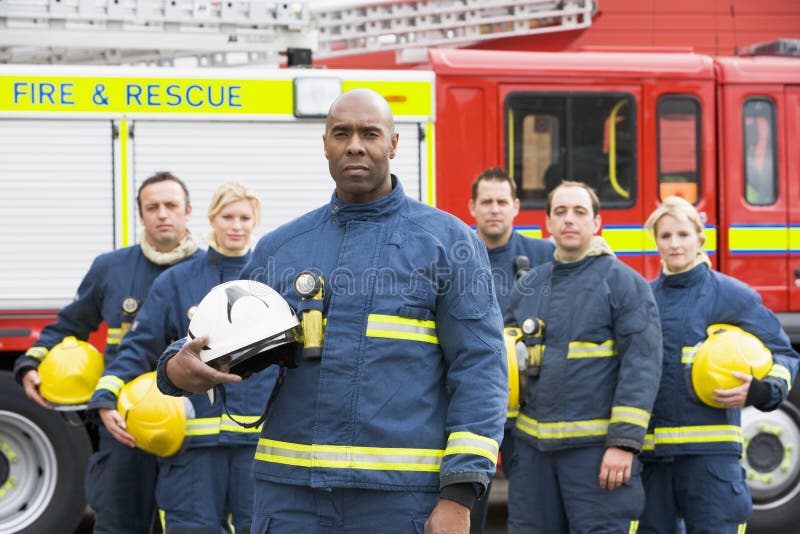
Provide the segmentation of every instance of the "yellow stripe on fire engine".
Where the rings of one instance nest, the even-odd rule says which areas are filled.
[[[426,126],[427,167],[427,204],[431,206],[436,206],[435,153],[435,136],[434,124],[429,122]]]
[[[541,227],[535,226],[527,226],[525,227],[515,227],[515,230],[522,235],[527,237],[536,238],[542,238],[543,234],[542,233]]]
[[[635,255],[644,253],[650,255],[658,254],[657,246],[653,240],[644,229],[643,227],[631,225],[611,225],[602,227],[602,235],[616,255]],[[704,228],[704,233],[706,237],[706,242],[704,246],[704,251],[708,254],[712,254],[716,251],[717,243],[717,229],[713,226],[709,225]]]
[[[729,249],[731,253],[756,253],[785,252],[788,250],[790,233],[788,227],[775,225],[732,225],[728,231]]]
[[[373,90],[386,98],[395,116],[422,116],[433,117],[432,84],[426,81],[367,81],[342,81],[342,88],[343,92],[356,88],[365,88]]]
[[[794,225],[789,228],[789,246],[791,251],[795,253],[800,253],[800,226],[794,226]]]

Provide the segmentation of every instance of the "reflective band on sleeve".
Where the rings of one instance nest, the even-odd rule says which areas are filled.
[[[108,331],[106,343],[110,345],[119,344],[121,339],[123,335],[121,328],[108,328]]]
[[[649,423],[650,415],[647,411],[634,407],[620,406],[616,406],[612,408],[610,423],[629,423],[647,429]]]
[[[688,347],[682,347],[681,363],[685,365],[693,363],[697,348],[696,346],[692,346]]]
[[[787,384],[790,390],[791,388],[791,375],[788,369],[783,366],[778,364],[774,364],[770,370],[767,376],[769,376],[784,380]]]
[[[507,419],[509,419],[516,418],[519,414],[519,410],[517,409],[509,409],[511,410],[507,410],[507,416],[506,414]]]
[[[262,425],[256,427],[248,428],[243,427],[238,423],[247,424],[253,423],[258,420],[261,416],[249,416],[233,414],[229,416],[228,414],[221,415],[220,430],[222,432],[247,433],[260,433]]]
[[[26,351],[25,355],[29,357],[35,358],[41,362],[46,356],[49,351],[44,347],[38,346],[34,346],[36,347],[32,347]]]
[[[634,534],[638,533],[639,521],[631,521],[629,527],[629,533],[627,534]]]
[[[578,358],[585,358],[608,357],[614,356],[617,354],[614,340],[608,340],[600,344],[588,342],[580,342],[578,341],[570,343],[567,358],[571,359]]]
[[[261,438],[256,449],[255,460],[304,467],[318,467],[340,469],[380,470],[393,471],[417,471],[438,472],[444,451],[435,449],[389,448],[327,445],[312,444],[312,445],[290,443]]]
[[[643,450],[652,450],[658,445],[727,442],[731,442],[742,443],[742,432],[740,426],[730,425],[711,425],[707,426],[670,427],[660,428],[655,428],[654,433],[646,435]]]
[[[124,385],[124,381],[116,376],[110,375],[105,375],[100,378],[94,391],[107,390],[117,396],[118,396],[121,389]]]
[[[461,454],[471,454],[484,457],[496,464],[499,448],[499,444],[493,439],[468,432],[452,432],[448,439],[447,446],[444,455]]]
[[[581,421],[557,422],[540,423],[540,422],[521,413],[517,419],[516,428],[530,435],[539,439],[565,439],[579,437],[599,436],[607,434],[609,421],[608,419],[600,419]]]
[[[366,337],[373,337],[417,341],[438,344],[438,338],[436,332],[436,325],[434,321],[430,321],[407,318],[396,316],[369,314],[366,335]]]
[[[219,434],[220,430],[220,419],[216,417],[212,418],[200,418],[187,420],[186,425],[186,435],[191,436],[212,435]]]

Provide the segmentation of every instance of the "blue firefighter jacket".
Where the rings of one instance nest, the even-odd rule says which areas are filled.
[[[610,255],[587,256],[574,263],[553,262],[538,267],[518,280],[511,297],[512,316],[519,325],[527,318],[541,318],[544,322],[544,349],[539,377],[528,378],[526,402],[517,420],[516,435],[544,451],[591,445],[615,446],[641,451],[661,373],[662,351],[657,309],[647,282],[631,269]]]
[[[516,278],[514,263],[516,258],[520,256],[527,257],[532,268],[545,263],[553,261],[555,246],[552,242],[546,240],[529,238],[512,231],[510,240],[504,245],[487,250],[493,277],[496,297],[501,311],[505,316],[508,312],[510,295]],[[506,326],[518,326],[507,322]]]
[[[775,315],[763,305],[759,295],[749,287],[735,279],[710,269],[703,263],[686,272],[668,276],[663,274],[651,283],[659,310],[663,335],[664,357],[662,378],[645,444],[645,457],[693,454],[742,454],[742,434],[740,426],[740,408],[720,409],[708,406],[691,398],[686,377],[686,366],[691,363],[696,345],[707,338],[706,328],[713,324],[723,323],[735,325],[756,336],[772,351],[774,365],[765,380],[770,385],[771,401],[760,409],[773,410],[787,395],[798,368],[798,357]]]
[[[494,472],[507,404],[507,371],[503,349],[501,317],[491,290],[492,284],[485,248],[473,231],[450,215],[407,198],[394,175],[392,193],[372,203],[347,204],[334,195],[330,203],[262,237],[242,275],[274,287],[300,313],[320,302],[300,299],[292,286],[297,273],[307,269],[323,276],[325,291],[322,307],[325,323],[321,360],[299,359],[298,368],[289,370],[259,441],[253,465],[256,477],[277,482],[315,487],[345,487],[403,491],[435,491],[452,484],[471,483],[485,487]],[[164,392],[181,393],[164,375],[164,363],[176,350],[172,348],[159,361],[159,386]]]
[[[16,360],[14,368],[15,379],[19,382],[27,370],[37,368],[52,347],[61,342],[64,337],[71,336],[84,340],[105,321],[108,331],[104,356],[105,365],[109,366],[117,355],[122,338],[132,322],[134,315],[123,312],[123,301],[132,297],[139,303],[143,302],[155,278],[170,266],[155,264],[145,257],[139,244],[97,256],[80,284],[75,299],[58,313],[57,321],[44,328],[36,344]]]
[[[156,279],[137,319],[124,339],[118,356],[112,364],[106,368],[88,405],[89,409],[116,408],[117,397],[123,385],[139,375],[154,370],[159,356],[170,343],[186,335],[193,310],[211,288],[223,282],[237,279],[250,254],[242,257],[227,257],[210,248],[194,258],[167,270]],[[234,444],[255,444],[260,428],[243,428],[235,422],[250,423],[258,419],[269,396],[277,374],[274,369],[267,369],[240,383],[225,385],[227,414],[223,410],[219,400],[212,406],[206,394],[195,394],[190,397],[196,415],[187,421],[186,432],[189,438],[188,447]]]

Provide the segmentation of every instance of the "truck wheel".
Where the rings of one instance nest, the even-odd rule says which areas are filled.
[[[27,398],[8,372],[0,372],[0,532],[36,533],[47,532],[74,532],[85,511],[84,482],[85,467],[92,450],[88,434],[84,426],[71,426],[60,414],[43,409]]]
[[[753,500],[753,513],[747,525],[748,533],[792,534],[797,532],[797,525],[800,521],[800,411],[791,399],[774,411],[765,413],[750,407],[742,411],[742,428],[744,440],[744,451],[742,462],[747,474],[747,481]]]

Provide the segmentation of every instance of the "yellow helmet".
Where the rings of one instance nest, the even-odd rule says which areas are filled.
[[[729,389],[741,385],[742,381],[731,375],[735,371],[751,375],[758,379],[763,379],[769,372],[773,364],[771,352],[758,338],[738,327],[726,324],[714,324],[707,328],[708,337],[697,349],[691,369],[691,382],[697,396],[703,403],[713,407],[722,408],[725,407],[712,401],[714,389]]]
[[[156,371],[143,374],[124,385],[120,392],[117,403],[117,409],[126,423],[126,431],[134,437],[138,448],[155,455],[163,457],[170,456],[179,451],[184,441],[187,418],[193,417],[193,407],[187,398],[167,396],[160,392],[156,384]]]
[[[517,343],[521,341],[523,333],[521,329],[516,327],[506,327],[503,332],[508,368],[508,375],[509,395],[507,408],[509,418],[518,414],[521,405],[520,401],[521,395],[524,395],[524,377],[525,372],[524,368],[521,376],[517,353]]]
[[[39,366],[38,371],[42,382],[39,388],[40,394],[58,410],[73,410],[84,409],[102,375],[104,368],[104,362],[103,357],[97,349],[87,342],[79,340],[72,336],[68,336],[50,350]]]

